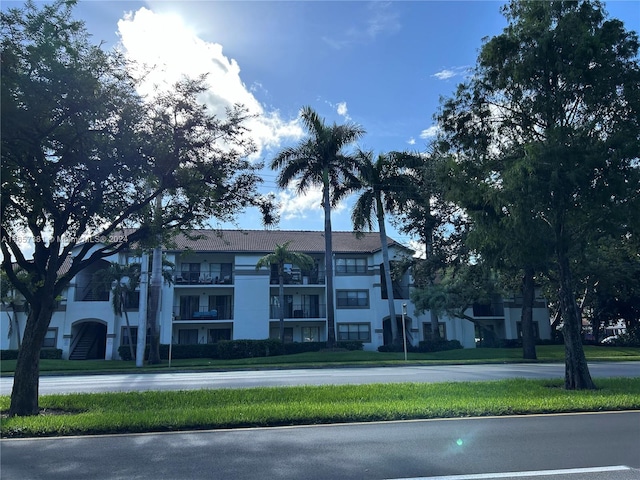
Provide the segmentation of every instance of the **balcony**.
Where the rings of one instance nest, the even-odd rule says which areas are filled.
[[[311,271],[306,271],[297,269],[293,269],[289,272],[286,272],[284,276],[284,285],[325,285],[325,271],[323,270],[315,269]],[[270,285],[279,285],[279,277],[276,270],[275,272],[273,268],[270,277]]]
[[[223,320],[233,320],[233,307],[229,306],[225,308],[207,308],[201,307],[197,309],[182,307],[178,305],[174,307],[174,321],[179,322],[207,322]]]
[[[225,275],[221,277],[219,276],[214,276],[208,273],[187,271],[189,272],[181,272],[174,275],[174,282],[176,286],[183,285],[233,285],[233,278],[232,274]]]
[[[285,304],[284,318],[291,319],[313,319],[326,318],[326,305],[323,304],[317,305],[289,304]],[[276,305],[270,305],[270,319],[279,319],[280,315],[280,308]]]

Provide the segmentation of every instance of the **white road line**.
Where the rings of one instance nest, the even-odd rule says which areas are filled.
[[[582,474],[585,473],[599,473],[619,471],[627,471],[632,469],[626,466],[609,466],[607,467],[579,468],[567,469],[534,471],[512,472],[506,472],[479,474],[420,477],[405,478],[392,480],[487,480],[503,478],[518,478],[554,475]]]

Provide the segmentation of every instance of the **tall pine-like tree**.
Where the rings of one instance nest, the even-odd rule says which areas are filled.
[[[570,389],[594,389],[582,346],[580,313],[576,302],[576,269],[588,245],[629,221],[629,209],[637,208],[638,174],[638,153],[640,149],[640,69],[638,63],[638,36],[625,29],[621,21],[607,19],[603,6],[597,1],[564,2],[531,2],[514,0],[502,8],[509,24],[501,34],[488,40],[481,49],[473,78],[459,87],[454,97],[444,102],[438,118],[443,134],[443,145],[453,156],[459,170],[466,173],[468,188],[477,191],[479,203],[502,215],[518,215],[527,220],[515,224],[526,231],[539,225],[553,253],[545,260],[556,273],[559,286],[558,302],[561,310],[565,345],[565,388]],[[539,235],[523,235],[523,250],[537,251]],[[522,259],[512,258],[512,263],[527,267]]]

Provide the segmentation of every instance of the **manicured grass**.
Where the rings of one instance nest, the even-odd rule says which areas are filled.
[[[262,366],[270,368],[339,366],[344,365],[395,365],[404,363],[403,353],[386,353],[363,351],[347,351],[343,352],[315,352],[273,357],[232,360],[193,359],[181,360],[173,360],[171,370],[206,370],[244,368],[258,368]],[[413,364],[455,364],[523,362],[521,348],[499,349],[477,348],[431,353],[409,353],[408,360]],[[145,371],[169,370],[167,360],[159,365],[136,368],[134,362],[90,360],[86,361],[40,360],[40,373],[75,373]],[[629,348],[585,346],[585,353],[589,361],[640,361],[640,348]],[[564,362],[564,346],[560,345],[537,346],[538,362]],[[5,360],[0,363],[0,371],[4,374],[12,374],[15,368],[15,360]]]
[[[162,392],[50,395],[42,396],[39,401],[44,414],[32,417],[2,418],[1,437],[20,437],[162,431],[349,422],[520,414],[640,409],[640,378],[628,379],[598,379],[598,391],[565,391],[560,381],[514,379],[490,382],[423,384],[414,383],[347,386],[315,386]],[[4,413],[8,409],[9,397],[0,397],[0,408]]]

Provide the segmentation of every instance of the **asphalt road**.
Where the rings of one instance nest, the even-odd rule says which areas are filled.
[[[265,386],[386,383],[407,382],[482,381],[509,378],[530,378],[547,379],[564,377],[564,364],[490,364],[486,365],[468,365],[342,368],[226,371],[221,372],[151,373],[138,373],[93,375],[41,376],[39,394],[86,392],[142,391],[147,390],[180,390],[208,388],[239,388]],[[640,377],[640,362],[618,362],[602,363],[598,362],[589,364],[590,371],[593,378],[612,377]],[[0,395],[7,395],[11,392],[13,377],[0,377]]]
[[[215,431],[63,438],[0,440],[2,480],[201,479],[308,479],[401,479],[434,478],[451,480],[534,478],[564,480],[640,480],[640,412],[458,419]]]

